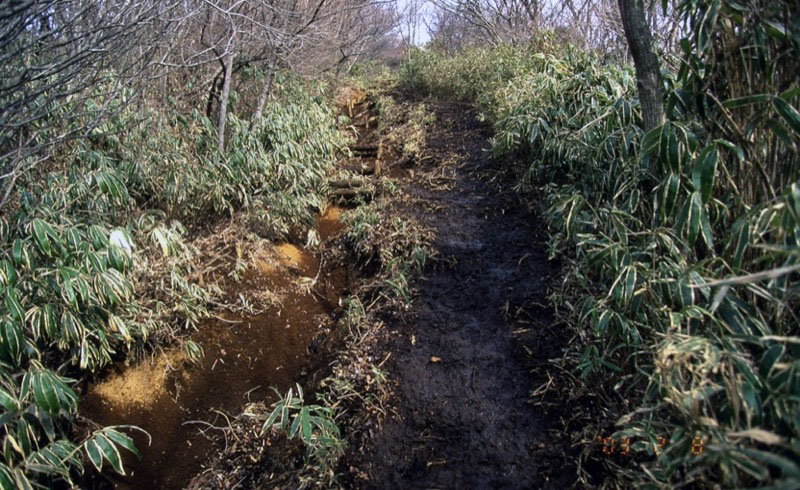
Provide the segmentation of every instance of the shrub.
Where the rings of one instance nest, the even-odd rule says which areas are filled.
[[[798,55],[797,8],[758,2],[744,6],[735,2],[694,0],[682,2],[679,10],[691,27],[679,62],[667,77],[669,122],[643,135],[631,68],[602,62],[599,56],[567,47],[558,55],[521,50],[511,57],[504,48],[464,52],[448,61],[431,52],[417,53],[407,68],[406,84],[437,92],[439,81],[457,88],[454,93],[477,103],[495,125],[494,153],[512,154],[519,163],[519,189],[536,202],[545,193],[545,216],[553,231],[549,243],[553,255],[569,252],[566,293],[555,295],[583,341],[570,349],[582,379],[630,401],[635,409],[625,415],[619,405],[616,440],[632,440],[637,464],[615,469],[629,484],[661,486],[704,481],[739,487],[765,484],[788,489],[800,485],[800,401],[797,325],[800,210],[797,145],[800,140],[800,90],[790,61]],[[528,60],[520,72],[489,77],[480,74],[495,70],[502,58]],[[731,57],[727,46],[753,46]]]

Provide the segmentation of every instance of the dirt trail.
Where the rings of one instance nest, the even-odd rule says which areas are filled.
[[[540,376],[531,373],[531,367],[559,354],[558,335],[551,330],[551,314],[544,308],[546,283],[555,271],[548,264],[543,244],[536,234],[541,225],[514,196],[512,177],[502,177],[499,164],[486,153],[488,134],[465,107],[441,104],[433,106],[438,120],[428,138],[434,156],[426,166],[392,170],[402,187],[428,210],[410,209],[437,231],[435,246],[443,260],[426,271],[420,283],[413,314],[403,320],[387,318],[387,325],[396,331],[388,348],[393,353],[388,369],[396,383],[395,416],[385,422],[383,428],[348,462],[353,486],[368,488],[551,488],[570,485],[575,470],[565,467],[564,444],[555,436],[559,410],[546,410],[529,402],[531,392],[544,383]]]
[[[560,353],[565,338],[553,326],[545,299],[547,283],[556,272],[547,262],[538,219],[526,211],[511,189],[515,179],[487,154],[489,133],[466,107],[425,101],[435,112],[436,122],[427,134],[429,155],[421,163],[404,162],[389,148],[384,168],[400,190],[389,205],[394,220],[412,217],[435,231],[438,260],[425,269],[410,311],[380,310],[390,339],[376,345],[376,358],[389,359],[385,367],[396,386],[392,414],[377,430],[360,426],[342,466],[345,488],[551,488],[569,486],[574,480],[567,447],[559,431],[565,408],[555,400],[531,399],[531,393],[549,381],[538,369]],[[283,389],[324,372],[327,359],[315,345],[326,342],[325,352],[335,347],[327,337],[339,297],[350,292],[354,265],[335,263],[285,243],[256,256],[243,281],[228,293],[270,291],[281,299],[256,315],[210,321],[192,338],[207,351],[203,363],[191,367],[180,353],[170,351],[152,365],[123,369],[89,388],[81,409],[99,424],[138,424],[155,437],[148,448],[144,438],[136,438],[143,457],[141,461],[128,460],[132,475],[94,482],[98,488],[181,488],[208,465],[214,445],[201,431],[213,432],[229,423],[223,411],[236,415],[251,394],[262,400],[269,385]],[[377,155],[360,155],[339,165],[375,179],[380,172],[381,147],[376,130],[370,127],[372,104],[362,96],[347,108],[365,128],[356,147],[377,148]],[[342,231],[338,208],[329,208],[319,219],[316,228],[323,242]],[[363,195],[365,188],[348,186],[337,189],[343,201]],[[248,481],[263,481],[256,473],[266,468],[256,468]]]

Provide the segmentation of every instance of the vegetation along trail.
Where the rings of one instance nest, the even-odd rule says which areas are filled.
[[[387,323],[395,331],[389,346],[392,356],[388,369],[396,383],[396,414],[351,462],[351,469],[365,488],[543,488],[561,486],[572,474],[557,438],[550,434],[559,412],[546,411],[529,402],[530,393],[542,382],[530,371],[532,358],[546,358],[558,350],[557,340],[547,338],[552,320],[548,310],[535,306],[543,301],[546,285],[554,271],[537,236],[540,224],[511,193],[501,191],[510,185],[510,176],[505,177],[487,151],[487,131],[476,123],[474,113],[457,104],[435,104],[436,122],[427,142],[433,154],[422,167],[393,171],[414,201],[423,221],[435,230],[434,245],[440,260],[425,271],[411,315]]]
[[[796,0],[502,0],[174,0],[0,2],[0,337],[0,489],[249,489],[652,488],[800,488],[800,64],[800,3]]]

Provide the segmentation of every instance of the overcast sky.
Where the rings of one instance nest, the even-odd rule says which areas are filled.
[[[415,3],[419,6],[420,14],[420,18],[415,33],[413,42],[417,45],[422,45],[426,43],[431,39],[425,21],[430,22],[431,14],[433,7],[429,2],[422,0],[397,0],[398,11],[402,13],[407,12],[411,6]],[[403,38],[408,37],[413,28],[409,19],[404,17],[402,28]]]

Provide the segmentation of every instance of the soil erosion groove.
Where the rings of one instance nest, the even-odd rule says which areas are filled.
[[[314,373],[327,358],[310,352],[311,346],[326,338],[332,324],[332,313],[338,306],[338,299],[348,287],[348,274],[343,266],[323,261],[309,251],[286,242],[258,249],[241,281],[225,285],[228,302],[233,303],[237,294],[267,292],[274,297],[274,304],[262,303],[260,313],[238,315],[228,312],[204,322],[192,339],[204,347],[205,356],[196,366],[188,363],[182,348],[175,347],[133,366],[117,365],[106,378],[89,386],[82,404],[82,412],[102,425],[128,424],[140,427],[152,435],[152,444],[140,433],[134,434],[142,459],[126,458],[127,476],[108,475],[108,482],[92,482],[101,488],[136,489],[158,488],[167,490],[184,488],[194,475],[202,471],[214,447],[209,436],[228,425],[228,413],[239,414],[242,406],[253,397],[258,399],[270,396],[269,388],[274,386],[284,390]],[[324,240],[342,229],[338,222],[339,208],[328,207],[318,220],[319,235]]]
[[[434,155],[424,165],[392,170],[393,175],[426,211],[409,209],[436,231],[435,245],[442,260],[425,271],[414,300],[414,311],[404,319],[387,319],[387,325],[396,331],[387,345],[393,356],[387,369],[396,382],[395,413],[359,450],[353,450],[348,462],[353,486],[367,488],[544,488],[568,485],[575,471],[565,467],[564,444],[555,437],[561,408],[546,411],[530,403],[530,393],[543,381],[531,372],[531,363],[557,356],[561,347],[552,331],[552,316],[544,304],[548,279],[556,271],[548,264],[545,248],[538,236],[541,222],[524,208],[511,189],[515,180],[484,150],[489,146],[487,130],[476,122],[474,114],[457,105],[425,100],[436,114],[435,126],[428,136],[428,148]]]

